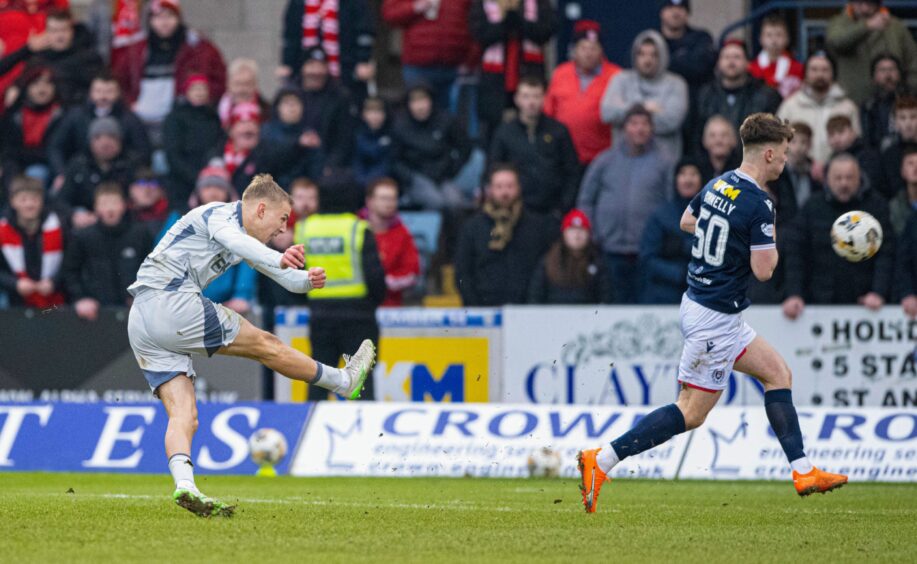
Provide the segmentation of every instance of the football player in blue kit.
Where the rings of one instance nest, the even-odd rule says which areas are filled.
[[[791,127],[770,113],[756,113],[747,117],[739,130],[743,145],[743,161],[739,168],[715,178],[690,202],[681,219],[681,229],[695,235],[687,276],[688,288],[681,301],[680,314],[684,346],[677,377],[682,387],[676,402],[653,411],[639,421],[636,426],[605,447],[582,451],[578,455],[583,502],[587,512],[595,512],[600,490],[614,466],[622,460],[662,444],[674,436],[700,426],[720,398],[733,369],[755,376],[764,386],[766,415],[791,465],[795,489],[800,496],[836,489],[846,483],[848,477],[815,469],[805,455],[797,414],[791,399],[791,371],[779,353],[741,319],[741,312],[751,304],[746,294],[750,274],[762,282],[770,279],[778,262],[774,205],[766,186],[779,177],[785,165],[788,144],[794,134]]]

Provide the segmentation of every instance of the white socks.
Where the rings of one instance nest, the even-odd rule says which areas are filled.
[[[194,482],[193,467],[189,455],[178,453],[169,458],[168,465],[171,473],[175,482],[176,489],[185,489],[196,492],[198,491]]]
[[[814,467],[810,462],[807,457],[803,457],[796,460],[790,462],[791,468],[795,471],[801,474],[806,474],[812,471]]]
[[[596,456],[596,461],[602,471],[608,474],[615,465],[620,461],[613,447],[609,443],[609,445],[600,449]]]
[[[346,371],[342,369],[334,368],[316,361],[318,369],[316,379],[311,384],[327,389],[339,394],[344,393],[349,388],[350,382],[350,378]]]

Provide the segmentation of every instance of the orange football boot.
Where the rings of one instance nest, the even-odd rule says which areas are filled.
[[[581,451],[577,454],[578,468],[581,474],[581,483],[579,487],[581,491],[586,512],[591,513],[595,512],[600,491],[603,484],[610,479],[597,463],[596,456],[601,449],[593,449]]]
[[[792,474],[795,488],[798,494],[802,497],[815,493],[825,493],[841,487],[848,482],[848,477],[845,475],[829,473],[814,467],[811,471],[805,474],[800,474],[794,470]]]

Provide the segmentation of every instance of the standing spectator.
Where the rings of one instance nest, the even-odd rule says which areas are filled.
[[[901,176],[904,186],[904,190],[899,191],[890,202],[890,222],[897,237],[902,235],[910,217],[914,215],[917,210],[917,145],[909,144],[903,148],[901,171]]]
[[[80,318],[90,321],[96,321],[100,306],[127,306],[132,298],[126,288],[134,282],[141,263],[153,248],[152,237],[144,226],[132,222],[127,212],[127,204],[122,186],[112,183],[103,183],[96,189],[94,209],[99,221],[88,227],[74,231],[71,242],[67,247],[64,260],[63,273],[67,293],[76,313]]]
[[[830,19],[826,33],[826,46],[837,57],[838,67],[837,80],[850,97],[857,103],[861,103],[870,95],[869,72],[872,60],[881,53],[890,53],[898,58],[911,90],[917,89],[917,45],[906,25],[881,6],[881,0],[851,0],[844,11]]]
[[[307,52],[306,59],[302,67],[302,82],[304,111],[302,126],[309,135],[305,147],[311,149],[320,149],[323,156],[320,160],[320,168],[344,168],[349,165],[352,158],[352,133],[354,124],[351,113],[349,98],[330,74],[327,55],[320,47],[313,47]]]
[[[769,86],[777,90],[784,99],[795,93],[801,86],[804,76],[804,68],[801,62],[795,59],[789,49],[790,39],[788,27],[784,18],[778,14],[770,14],[761,21],[760,42],[762,49],[756,58],[750,65],[749,71],[752,76],[765,82]]]
[[[17,80],[21,94],[0,121],[0,165],[6,178],[11,178],[31,168],[30,175],[40,176],[45,183],[51,175],[47,156],[50,139],[61,121],[63,114],[59,104],[51,71],[47,66],[28,67]]]
[[[211,104],[209,86],[206,77],[201,74],[194,74],[189,76],[182,88],[182,94],[166,118],[163,127],[163,145],[169,168],[166,184],[170,205],[177,210],[185,210],[199,172],[208,163],[208,158],[219,146],[224,135],[217,112]]]
[[[122,51],[144,40],[146,35],[148,12],[145,8],[146,0],[92,0],[86,17],[87,25],[95,38],[96,51],[101,55],[106,65],[109,65],[112,59],[112,52]]]
[[[331,55],[329,69],[332,76],[341,80],[354,99],[361,101],[366,96],[367,84],[375,78],[376,68],[371,58],[375,39],[375,24],[373,13],[366,0],[289,0],[285,11],[282,42],[281,59],[282,65],[276,70],[279,77],[289,79],[302,68],[308,49],[318,46]]]
[[[620,71],[620,67],[605,59],[599,37],[599,24],[589,20],[581,20],[575,23],[572,50],[572,60],[561,64],[554,70],[545,100],[544,113],[565,125],[570,133],[581,164],[588,165],[593,158],[611,145],[611,128],[602,122],[600,116],[600,102],[610,80]]]
[[[416,286],[420,273],[420,264],[419,255],[412,236],[398,216],[398,185],[392,178],[380,178],[369,184],[367,190],[365,218],[375,237],[381,263],[385,273],[386,293],[382,306],[402,306],[404,291]]]
[[[64,303],[60,271],[63,255],[65,236],[62,218],[45,204],[45,189],[37,179],[20,176],[13,179],[10,185],[10,207],[0,218],[0,289],[8,294],[11,305],[48,309]]]
[[[699,164],[695,159],[683,157],[675,167],[674,182],[675,196],[673,200],[663,203],[657,207],[649,218],[643,232],[640,245],[640,269],[645,277],[640,294],[640,302],[647,304],[679,304],[687,287],[687,266],[691,259],[691,252],[695,236],[680,229],[680,219],[691,200],[704,186]]]
[[[169,204],[164,187],[149,168],[142,168],[137,171],[134,178],[128,188],[129,208],[131,217],[134,222],[146,227],[151,236],[158,242],[158,236],[169,216]]]
[[[450,107],[450,96],[458,74],[459,67],[467,61],[472,41],[468,23],[472,0],[384,0],[382,6],[382,18],[387,25],[403,29],[402,52],[402,72],[404,83],[411,84],[422,81],[430,85],[436,107],[444,110]]]
[[[94,207],[96,188],[103,183],[109,183],[122,187],[129,185],[133,175],[134,166],[122,151],[122,132],[117,121],[111,116],[97,119],[92,122],[89,129],[89,138],[90,150],[89,154],[79,154],[71,160],[65,172],[64,184],[55,197],[56,201],[69,207],[72,211],[71,221],[74,228],[82,228],[95,223],[97,218],[92,211]]]
[[[470,198],[453,182],[471,154],[471,142],[454,117],[433,105],[433,90],[425,84],[421,83],[408,88],[406,112],[396,120],[392,132],[394,143],[393,170],[401,186],[405,186],[405,199],[411,204],[429,210],[460,209],[470,206]]]
[[[699,154],[697,165],[701,173],[702,183],[704,184],[726,172],[737,168],[741,163],[741,153],[738,146],[738,136],[731,122],[722,116],[716,115],[710,118],[705,125],[702,140],[702,148]]]
[[[521,197],[521,188],[518,174],[512,165],[492,165],[486,188],[485,201],[481,212],[468,219],[462,227],[455,258],[456,283],[464,306],[496,306],[527,303],[528,299],[528,288],[541,258],[555,238],[556,226],[548,217],[525,209]]]
[[[646,30],[635,38],[632,48],[632,69],[622,71],[610,82],[601,102],[601,120],[614,126],[613,138],[619,140],[625,117],[631,108],[639,104],[652,115],[654,132],[657,144],[674,159],[680,158],[682,151],[682,127],[688,111],[688,92],[686,82],[679,76],[666,70],[669,64],[668,49],[662,35],[654,30]]]
[[[668,198],[672,166],[670,158],[659,149],[653,138],[652,114],[640,106],[636,106],[627,113],[624,121],[623,134],[616,146],[600,154],[587,169],[582,184],[577,205],[589,217],[594,229],[596,239],[604,253],[614,287],[610,303],[637,304],[640,279],[638,256],[640,242],[645,225],[652,211]]]
[[[545,83],[538,77],[531,76],[522,78],[515,95],[515,102],[518,110],[516,119],[502,124],[496,131],[490,147],[489,161],[493,163],[509,163],[515,166],[520,175],[523,201],[527,208],[543,213],[554,213],[559,218],[574,206],[580,178],[580,169],[577,156],[567,129],[563,124],[543,114]]]
[[[847,97],[844,91],[834,80],[834,62],[825,52],[820,51],[810,55],[806,61],[804,86],[783,102],[777,112],[778,117],[793,122],[799,121],[807,123],[813,130],[812,147],[812,158],[819,164],[826,162],[831,153],[827,132],[827,122],[832,116],[843,115],[848,116],[858,136],[860,124],[858,108],[855,103]]]
[[[150,163],[151,147],[145,128],[139,119],[121,100],[120,86],[115,78],[107,70],[103,70],[91,80],[88,101],[84,104],[71,108],[64,117],[52,136],[48,150],[54,175],[62,177],[68,162],[74,155],[89,152],[88,133],[89,125],[94,119],[110,116],[117,120],[123,134],[124,153],[138,165]]]
[[[862,172],[868,180],[870,188],[875,186],[881,179],[881,167],[878,151],[865,145],[861,136],[854,130],[853,125],[849,117],[845,115],[835,115],[828,119],[826,126],[828,144],[831,150],[832,156],[847,152],[857,158]]]
[[[889,200],[903,188],[900,174],[902,158],[902,149],[905,144],[917,143],[917,98],[910,96],[902,96],[895,103],[893,118],[895,126],[895,133],[890,136],[883,142],[880,154],[880,158],[882,169],[881,179],[877,187],[879,192]]]
[[[860,304],[877,311],[885,302],[891,289],[895,248],[894,234],[889,223],[888,203],[872,190],[864,190],[860,182],[861,172],[856,158],[844,153],[832,159],[826,168],[827,190],[824,197],[812,197],[807,202],[787,235],[790,239],[786,248],[786,299],[783,303],[783,312],[789,319],[796,319],[802,312],[806,303],[817,304]],[[849,262],[838,256],[832,249],[830,235],[832,224],[839,215],[852,210],[862,210],[871,214],[881,223],[885,237],[879,252],[873,259],[856,263]]]
[[[912,214],[909,219],[904,230],[898,249],[898,254],[896,278],[896,294],[899,299],[905,315],[912,320],[917,318],[917,214]]]
[[[356,129],[354,145],[354,157],[352,165],[353,172],[359,182],[365,185],[375,179],[391,175],[394,148],[388,109],[384,101],[377,97],[367,97],[363,102],[360,122]]]
[[[863,138],[866,145],[877,150],[881,149],[882,141],[894,132],[894,110],[895,100],[904,93],[900,61],[891,54],[879,54],[871,63],[872,89],[871,96],[860,105],[860,112]]]
[[[795,122],[790,125],[794,131],[793,139],[789,143],[787,154],[787,162],[784,172],[780,177],[786,177],[792,187],[795,198],[800,208],[804,205],[811,196],[816,194],[821,195],[822,189],[820,182],[813,177],[813,163],[810,156],[812,132],[810,127],[806,124],[801,122]]]
[[[760,112],[774,113],[781,103],[780,93],[749,74],[747,53],[744,45],[741,41],[733,39],[727,41],[719,51],[715,79],[698,90],[690,126],[692,132],[688,135],[695,151],[700,145],[704,126],[713,115],[721,115],[730,121],[737,131],[745,117],[753,113]]]
[[[530,75],[544,77],[544,46],[556,32],[557,18],[554,8],[549,0],[473,0],[470,12],[470,31],[483,50],[478,108],[480,117],[485,127],[484,139],[490,139],[502,120],[505,109],[512,107],[514,95],[522,77]]]
[[[219,100],[217,107],[221,122],[224,128],[228,127],[231,117],[232,110],[237,104],[250,103],[258,105],[262,116],[269,116],[271,107],[261,96],[258,85],[258,66],[255,60],[247,58],[238,58],[231,61],[228,70],[227,90]]]
[[[14,70],[20,63],[25,62],[29,65],[39,65],[49,67],[52,71],[58,95],[62,105],[68,107],[80,104],[85,100],[91,78],[102,69],[102,61],[92,48],[88,32],[83,26],[76,26],[69,11],[65,9],[54,9],[47,14],[45,32],[32,35],[24,46],[0,59],[0,77]]]
[[[561,239],[551,246],[536,269],[528,290],[528,302],[534,304],[595,304],[606,303],[611,291],[611,282],[600,251],[591,240],[591,226],[587,217],[581,210],[572,209],[563,219],[561,227],[562,233]]]
[[[696,28],[689,26],[690,8],[690,0],[665,0],[660,10],[660,30],[668,48],[669,58],[668,70],[682,77],[688,85],[692,100],[698,87],[713,79],[713,71],[717,56],[712,37],[706,30]]]
[[[198,31],[186,27],[182,20],[179,0],[151,0],[148,37],[124,49],[112,53],[112,69],[121,84],[125,98],[132,104],[132,108],[147,125],[157,128],[172,108],[174,100],[192,74],[203,74],[207,81],[211,100],[219,100],[225,91],[226,79],[226,68],[220,51]],[[155,145],[161,144],[156,130],[151,134]]]
[[[273,106],[271,119],[262,125],[260,138],[262,143],[268,146],[295,145],[303,134],[302,120],[304,109],[300,91],[292,88],[283,88],[277,94]],[[318,177],[321,173],[320,148],[304,148],[301,152],[303,157],[283,164],[282,169],[278,169],[274,179],[282,186],[288,185],[295,178],[304,176],[309,177]]]

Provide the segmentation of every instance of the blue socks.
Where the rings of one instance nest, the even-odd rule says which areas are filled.
[[[778,389],[765,392],[765,408],[768,419],[789,461],[792,462],[805,457],[802,437],[797,414],[793,403],[790,389]]]
[[[655,410],[644,417],[630,430],[611,443],[612,447],[620,460],[641,453],[665,442],[674,436],[685,432],[685,422],[683,414],[675,404],[670,404]]]

